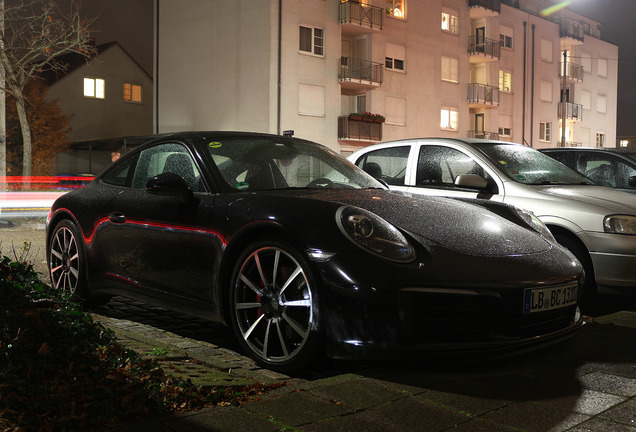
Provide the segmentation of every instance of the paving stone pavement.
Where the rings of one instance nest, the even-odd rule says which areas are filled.
[[[115,432],[176,431],[429,431],[435,432],[520,431],[600,431],[636,432],[636,311],[623,311],[591,319],[573,339],[562,344],[515,358],[490,362],[473,362],[468,359],[456,364],[379,364],[339,363],[325,365],[299,375],[287,376],[261,368],[243,355],[229,330],[209,323],[124,298],[116,298],[104,307],[95,311],[95,319],[115,331],[122,344],[148,356],[154,350],[163,353],[172,374],[184,374],[202,384],[239,385],[256,381],[263,383],[284,382],[286,385],[240,407],[213,407],[178,415],[154,417],[133,422],[111,429]]]

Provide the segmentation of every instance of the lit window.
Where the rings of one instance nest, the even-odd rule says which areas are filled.
[[[551,122],[540,122],[539,135],[539,140],[541,141],[545,141],[550,142],[551,140]]]
[[[605,133],[599,132],[597,132],[596,135],[596,147],[604,147],[605,145]]]
[[[499,90],[503,92],[508,92],[509,94],[512,90],[512,86],[511,81],[512,77],[512,73],[500,70],[499,73]]]
[[[459,18],[451,13],[442,12],[441,19],[441,27],[442,31],[448,32],[454,34],[459,34]]]
[[[299,49],[301,52],[310,53],[319,56],[324,56],[324,29],[318,28],[300,26],[299,31]]]
[[[628,147],[629,141],[625,139],[621,139],[620,142],[620,147]]]
[[[128,83],[124,83],[123,95],[124,101],[129,102],[138,102],[138,103],[142,102],[142,86]]]
[[[394,17],[401,18],[405,18],[405,0],[387,0],[387,14]]]
[[[105,81],[102,79],[84,78],[84,96],[90,98],[105,99]]]
[[[450,108],[441,108],[441,120],[440,125],[441,129],[457,131],[458,127],[458,113],[456,109]]]
[[[445,81],[457,83],[458,81],[458,60],[454,58],[442,57],[441,60],[441,80]]]

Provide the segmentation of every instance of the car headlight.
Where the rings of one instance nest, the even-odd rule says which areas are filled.
[[[636,216],[626,215],[611,215],[605,217],[604,222],[604,228],[605,232],[611,233],[631,235],[636,235]]]
[[[344,206],[339,208],[336,214],[336,221],[343,234],[359,247],[380,257],[391,261],[405,263],[413,261],[416,257],[415,251],[404,235],[396,228],[383,219],[372,213],[357,207],[348,206]]]
[[[539,233],[543,237],[553,241],[556,241],[551,233],[547,227],[533,212],[516,207],[515,206],[515,210],[518,216],[530,227]]]

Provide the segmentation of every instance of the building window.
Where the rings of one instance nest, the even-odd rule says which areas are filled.
[[[124,101],[129,102],[133,102],[142,103],[142,86],[129,83],[124,83],[123,94]]]
[[[459,20],[458,16],[454,15],[453,13],[447,12],[442,12],[441,17],[441,30],[447,32],[458,35],[459,33]]]
[[[387,9],[386,11],[388,15],[398,18],[404,19],[406,15],[405,4],[406,0],[387,0]]]
[[[84,78],[84,96],[89,98],[104,99],[105,97],[105,82],[103,79],[89,78]]]
[[[502,136],[509,137],[512,135],[511,130],[511,128],[501,127],[499,127],[498,132],[499,135]]]
[[[505,26],[500,26],[500,43],[501,47],[512,49],[513,47],[513,29]]]
[[[605,133],[601,132],[597,132],[596,135],[596,147],[604,147],[605,145]]]
[[[512,86],[511,81],[512,77],[512,73],[501,70],[499,72],[499,90],[503,92],[511,93],[512,91]]]
[[[584,109],[587,110],[591,110],[591,92],[588,90],[581,90],[579,93],[579,101]]]
[[[386,112],[386,123],[397,125],[406,125],[406,99],[402,98],[390,97],[387,96],[385,100]]]
[[[606,113],[607,111],[607,96],[602,94],[598,94],[597,97],[597,112],[602,113]]]
[[[541,59],[548,62],[552,62],[553,60],[553,45],[552,41],[543,39],[542,38],[540,46],[541,52]]]
[[[598,58],[598,76],[601,77],[607,77],[608,71],[608,64],[607,59]]]
[[[442,57],[441,60],[441,80],[445,81],[457,83],[458,81],[458,60],[454,58]]]
[[[324,30],[320,28],[308,27],[300,26],[299,31],[299,49],[301,52],[313,54],[319,56],[324,56]]]
[[[591,55],[586,53],[580,53],[580,56],[581,64],[583,67],[584,72],[589,73],[591,73],[591,69],[592,69],[591,65],[592,63],[591,59]]]
[[[547,102],[552,102],[553,98],[553,84],[551,81],[541,80],[539,85],[540,89],[540,100]]]
[[[551,122],[540,122],[539,135],[539,140],[541,141],[550,142],[551,140]]]
[[[456,108],[441,108],[441,120],[440,125],[441,129],[457,131],[458,129],[458,113]]]
[[[386,69],[400,71],[405,71],[405,47],[403,46],[387,43],[386,46],[386,50],[385,65]]]
[[[325,87],[307,84],[299,84],[299,114],[302,115],[324,117],[325,113],[326,100],[325,93]]]

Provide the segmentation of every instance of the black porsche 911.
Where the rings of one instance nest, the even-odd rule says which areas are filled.
[[[69,192],[55,201],[47,221],[47,254],[52,285],[93,303],[106,302],[112,295],[122,295],[203,317],[232,327],[245,352],[265,367],[284,370],[304,367],[324,353],[334,358],[386,358],[431,352],[512,352],[555,342],[570,336],[583,323],[576,304],[584,272],[575,257],[558,245],[540,221],[530,213],[511,206],[486,201],[414,196],[392,191],[324,146],[300,139],[273,135],[231,132],[196,132],[163,136],[126,154],[82,189]]]

